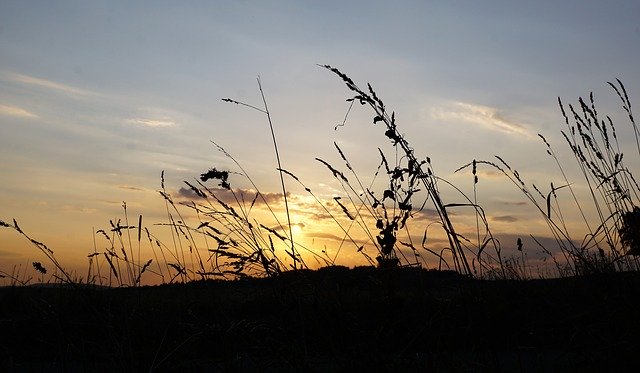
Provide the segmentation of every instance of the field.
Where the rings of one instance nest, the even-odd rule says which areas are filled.
[[[632,366],[637,357],[640,307],[640,275],[636,273],[614,273],[587,277],[520,281],[491,281],[473,280],[453,273],[410,269],[391,269],[328,267],[317,271],[288,272],[276,278],[229,281],[196,281],[185,284],[130,288],[27,286],[0,288],[0,360],[3,371],[291,371],[432,371],[614,371]]]
[[[539,134],[548,156],[555,162],[563,180],[547,191],[525,181],[515,168],[497,155],[494,160],[473,160],[454,172],[468,172],[473,190],[467,193],[434,172],[430,158],[420,159],[371,85],[362,90],[349,77],[331,66],[323,66],[345,83],[351,94],[343,125],[355,103],[369,108],[389,143],[386,152],[379,148],[380,162],[371,182],[360,176],[338,144],[334,143],[342,166],[316,158],[340,185],[343,193],[329,198],[318,196],[294,174],[281,166],[274,127],[260,80],[258,84],[264,106],[258,107],[230,99],[223,100],[262,113],[269,123],[282,195],[263,193],[237,160],[214,143],[236,170],[211,168],[173,194],[166,187],[162,172],[160,193],[166,208],[166,223],[148,225],[141,215],[131,218],[123,201],[123,219],[109,220],[110,228],[97,230],[86,274],[66,270],[51,249],[22,230],[17,221],[0,221],[0,225],[21,235],[47,260],[0,274],[12,286],[0,287],[0,368],[4,371],[386,371],[598,371],[627,369],[635,362],[640,332],[640,260],[640,187],[624,162],[612,119],[598,115],[593,95],[574,106],[558,102],[567,128],[561,132],[581,174],[587,198],[580,198],[578,185],[569,180],[553,147]],[[518,232],[541,248],[547,267],[534,272],[520,237],[502,245],[499,232],[492,232],[487,215],[477,199],[478,168],[489,168],[514,185],[549,229],[550,238],[543,243],[527,232]],[[335,224],[337,248],[313,251],[294,238],[293,204],[287,185],[297,184],[317,206],[316,215]],[[609,84],[622,103],[640,155],[640,134],[631,111],[631,103],[621,81]],[[370,266],[350,268],[335,265],[343,246],[363,256]],[[163,243],[148,227],[168,228],[170,237]],[[581,214],[583,229],[567,223],[565,216]],[[319,264],[319,270],[310,270],[311,259]],[[444,187],[453,190],[455,197],[441,192]],[[256,218],[259,207],[269,214]],[[239,178],[249,187],[235,186]]]

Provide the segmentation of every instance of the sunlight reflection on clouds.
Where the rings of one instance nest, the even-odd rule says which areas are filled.
[[[506,118],[499,109],[487,106],[480,105],[462,102],[456,102],[452,104],[444,107],[436,107],[431,110],[431,117],[437,120],[453,121],[458,120],[469,123],[479,124],[487,129],[513,135],[522,136],[528,138],[532,137],[525,125],[513,121]]]

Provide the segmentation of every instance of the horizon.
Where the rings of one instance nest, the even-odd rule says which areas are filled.
[[[453,172],[473,160],[496,161],[495,154],[517,169],[524,180],[550,192],[550,184],[564,185],[563,178],[538,135],[542,134],[557,153],[578,193],[589,196],[574,159],[560,132],[566,127],[556,99],[572,105],[592,91],[601,116],[610,115],[617,127],[627,167],[632,171],[640,167],[633,131],[614,91],[606,84],[620,78],[634,104],[640,92],[640,49],[640,5],[633,1],[599,2],[570,1],[515,4],[501,0],[482,5],[472,1],[388,4],[374,1],[365,8],[353,4],[280,1],[217,5],[196,1],[178,5],[147,2],[128,4],[64,1],[45,5],[28,1],[0,3],[0,154],[0,220],[11,223],[14,218],[28,235],[52,248],[61,264],[84,276],[88,254],[103,250],[104,242],[94,245],[95,232],[124,217],[121,205],[126,202],[130,221],[143,214],[146,227],[166,223],[165,205],[159,192],[162,172],[167,191],[179,201],[195,198],[183,181],[192,181],[210,168],[238,171],[233,161],[217,150],[211,140],[235,157],[284,220],[282,191],[269,125],[263,113],[222,100],[226,98],[262,108],[262,98],[255,78],[260,77],[273,124],[283,168],[295,175],[325,204],[347,195],[318,157],[344,172],[348,171],[332,143],[337,142],[362,180],[371,180],[381,160],[377,148],[392,151],[380,123],[373,125],[374,112],[356,103],[342,127],[352,94],[337,76],[317,65],[329,64],[341,70],[363,88],[369,82],[389,109],[395,112],[399,132],[406,138],[420,160],[430,157],[436,174],[473,196],[473,177],[469,170]],[[516,254],[516,238],[524,239],[533,264],[542,264],[543,258],[527,237],[532,233],[544,243],[554,239],[538,213],[517,188],[493,169],[480,165],[477,199],[507,251]],[[335,264],[350,266],[368,264],[352,245],[341,248],[342,234],[307,192],[290,177],[285,179],[297,240],[314,249],[338,255]],[[15,231],[0,229],[0,270],[10,274],[14,265],[27,267],[39,261],[51,270],[44,257]],[[568,206],[562,210],[579,243],[584,237],[578,212]],[[472,211],[454,211],[464,234],[475,231]],[[233,173],[229,184],[238,191],[255,196],[255,187]],[[449,204],[465,202],[453,189],[441,191]],[[419,243],[424,224],[411,233]],[[415,222],[429,221],[428,209]],[[339,214],[342,208],[334,203],[331,211]],[[426,267],[438,265],[433,256]],[[568,204],[570,195],[560,195]]]

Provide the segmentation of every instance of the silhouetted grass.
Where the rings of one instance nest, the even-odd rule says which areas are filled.
[[[354,218],[368,235],[378,250],[377,262],[380,267],[394,266],[401,262],[407,265],[420,265],[424,264],[423,255],[432,255],[439,260],[438,268],[442,268],[442,263],[449,269],[448,258],[452,263],[451,268],[462,274],[482,277],[489,273],[506,278],[499,241],[494,238],[484,211],[477,201],[476,186],[478,179],[475,160],[473,164],[473,199],[469,198],[460,188],[435,174],[430,156],[423,160],[415,156],[414,148],[399,131],[394,112],[390,113],[371,85],[367,83],[367,90],[361,89],[345,74],[333,67],[325,64],[323,67],[337,75],[355,95],[347,100],[351,103],[343,122],[340,126],[344,126],[355,102],[368,106],[373,110],[373,124],[383,123],[384,136],[390,141],[395,153],[392,157],[387,157],[379,147],[381,162],[373,178],[375,180],[381,168],[389,186],[380,193],[374,192],[370,186],[365,186],[341,149],[336,145],[337,150],[345,165],[356,181],[352,185],[343,173],[321,159],[316,158],[325,165],[342,185],[352,206],[359,213]],[[473,208],[476,221],[475,237],[470,239],[459,233],[449,211],[461,208]],[[411,231],[416,231],[415,227],[409,228],[408,224],[414,216],[424,211],[428,207],[432,208],[438,218],[427,225],[417,229],[424,232],[420,246],[412,238]],[[439,251],[428,247],[429,227],[436,224],[440,226],[449,244],[447,248]],[[444,202],[440,188],[442,184],[457,193],[465,202]],[[362,219],[362,212],[366,212],[376,229],[375,240],[371,225]],[[398,240],[398,232],[406,230],[406,241]],[[410,248],[411,259],[400,248]],[[341,204],[347,215],[351,217],[347,209]],[[395,164],[390,163],[387,159],[395,159]],[[419,193],[426,190],[426,197]],[[494,249],[491,254],[487,248]]]
[[[35,247],[54,265],[56,270],[56,271],[50,275],[57,280],[69,284],[73,284],[76,282],[68,272],[67,273],[55,257],[54,252],[43,243],[32,238],[20,228],[16,220],[14,218],[12,223],[7,223],[0,220],[0,227],[3,227],[12,229],[27,239],[30,244]],[[33,268],[42,275],[46,274],[46,271],[40,262],[33,262]],[[8,276],[15,282],[17,280],[17,276],[12,275]],[[22,281],[17,281],[25,284],[30,282],[23,279]],[[26,268],[23,274],[23,276],[26,275]]]
[[[281,164],[274,128],[260,80],[258,85],[264,107],[224,99],[264,114],[270,127],[287,222],[233,155],[214,142],[216,149],[235,165],[236,171],[211,167],[193,181],[185,181],[189,194],[169,193],[162,172],[160,191],[167,219],[151,228],[141,215],[130,220],[126,202],[122,204],[122,217],[109,220],[109,228],[96,231],[85,278],[65,270],[50,248],[26,234],[15,221],[0,225],[19,233],[48,260],[30,261],[0,274],[11,285],[0,290],[0,371],[196,371],[617,371],[635,361],[638,347],[640,279],[637,256],[640,252],[640,188],[625,163],[612,119],[600,116],[592,95],[575,106],[559,103],[567,128],[562,133],[590,192],[590,199],[582,201],[550,143],[539,135],[564,181],[545,190],[525,182],[519,171],[498,155],[495,161],[473,160],[456,171],[471,169],[473,196],[463,193],[460,187],[434,174],[431,158],[418,159],[408,140],[399,132],[394,113],[390,113],[370,84],[363,91],[347,75],[330,66],[323,66],[341,79],[353,95],[341,126],[345,125],[355,102],[373,109],[373,125],[381,126],[395,153],[392,157],[378,147],[380,163],[369,179],[354,169],[345,151],[334,143],[343,165],[339,167],[315,158],[340,184],[344,194],[331,200],[339,208],[331,209],[303,181]],[[490,167],[498,170],[522,192],[544,219],[558,247],[546,247],[530,236],[555,263],[559,279],[535,280],[520,238],[516,242],[516,254],[505,257],[477,198],[478,167]],[[284,175],[303,187],[344,235],[332,254],[304,246],[293,234]],[[566,222],[567,205],[560,203],[563,192],[584,220],[586,235],[579,244]],[[452,209],[474,209],[475,237],[465,237],[457,230]],[[351,269],[335,266],[345,244],[361,253],[370,266]],[[620,81],[611,85],[629,118],[640,156],[640,138],[626,90]],[[432,225],[441,227],[449,246],[438,251],[427,243]],[[445,202],[440,188],[455,191],[458,202]],[[322,268],[310,271],[301,253],[316,260]],[[269,212],[267,221],[256,218],[257,203]],[[426,270],[426,255],[438,260],[437,270]],[[430,209],[436,215],[423,221],[414,218]],[[239,178],[253,187],[251,192],[235,186]],[[153,232],[165,229],[165,243]],[[587,204],[597,212],[595,218],[587,215]],[[419,245],[414,232],[423,233]],[[148,288],[145,283],[163,284]]]
[[[553,258],[560,276],[573,275],[583,275],[602,272],[636,270],[640,268],[637,256],[640,252],[640,242],[638,234],[640,228],[639,187],[630,169],[625,166],[623,152],[618,141],[616,126],[610,116],[601,117],[596,107],[592,92],[587,100],[578,98],[578,106],[571,105],[565,106],[559,97],[558,101],[567,129],[561,132],[576,161],[577,168],[580,172],[588,189],[590,198],[579,199],[572,183],[567,176],[566,165],[561,164],[555,151],[543,135],[538,135],[545,145],[547,154],[553,159],[563,178],[563,184],[558,186],[551,182],[548,192],[544,193],[536,184],[527,184],[516,169],[509,165],[503,158],[496,156],[497,162],[485,161],[473,161],[474,170],[477,164],[486,165],[500,171],[522,192],[543,217],[563,256],[564,261],[558,261],[547,247],[542,249]],[[586,234],[578,244],[576,236],[583,233],[570,231],[567,225],[558,195],[568,190],[574,211],[578,212],[583,221]],[[623,84],[617,79],[617,84],[609,83],[620,100],[629,120],[630,127],[634,133],[640,156],[639,131],[633,117],[630,102]],[[586,212],[588,205],[595,211],[595,216],[587,216]],[[468,164],[458,170],[472,166]]]
[[[110,228],[96,230],[93,253],[89,254],[86,278],[66,272],[48,247],[26,235],[14,219],[13,224],[1,222],[2,227],[11,228],[23,236],[43,254],[49,263],[36,262],[1,275],[14,284],[29,284],[34,277],[28,273],[31,266],[39,282],[80,283],[113,286],[140,286],[143,282],[168,283],[220,278],[273,277],[289,270],[308,268],[301,251],[323,266],[335,264],[345,245],[353,245],[369,264],[384,268],[400,266],[426,266],[435,259],[438,269],[452,269],[463,275],[499,279],[524,279],[534,276],[519,237],[515,256],[505,257],[499,241],[489,227],[487,216],[477,198],[478,168],[486,166],[499,170],[522,192],[544,219],[558,247],[546,247],[532,237],[542,250],[551,257],[560,276],[638,269],[640,209],[638,202],[640,189],[631,171],[626,166],[613,120],[598,113],[592,93],[587,100],[580,98],[577,106],[559,103],[566,127],[562,133],[590,192],[590,199],[580,199],[552,147],[543,135],[539,135],[564,179],[561,185],[551,183],[547,192],[526,183],[516,169],[497,155],[495,161],[474,160],[455,171],[471,169],[473,196],[468,196],[457,186],[435,174],[431,158],[417,159],[413,146],[400,132],[395,117],[369,83],[363,90],[344,73],[329,65],[321,66],[340,78],[352,94],[347,100],[350,104],[341,126],[345,125],[355,102],[372,109],[373,123],[388,140],[395,154],[389,156],[379,147],[380,164],[368,181],[353,167],[346,152],[334,143],[345,170],[316,157],[341,185],[344,195],[332,197],[343,216],[337,216],[292,172],[282,167],[272,119],[260,79],[257,83],[263,105],[256,106],[230,99],[225,100],[264,114],[271,134],[284,205],[285,222],[240,163],[216,142],[215,147],[236,166],[236,171],[212,167],[194,181],[184,181],[192,196],[174,195],[166,190],[163,171],[159,192],[165,204],[166,222],[157,224],[155,229],[165,228],[170,235],[164,242],[144,224],[140,214],[135,225],[130,221],[126,203],[122,205],[123,217],[109,221]],[[342,240],[333,252],[306,247],[294,239],[285,176],[300,184],[316,201],[343,234]],[[625,87],[618,81],[609,84],[621,101],[634,133],[637,150],[640,156],[640,136]],[[476,229],[469,238],[459,232],[451,211],[473,208]],[[569,231],[565,218],[567,207],[576,210],[584,221],[586,235],[579,244],[575,232]],[[432,227],[440,227],[449,247],[435,249],[428,244],[435,235]],[[258,221],[254,212],[258,203],[269,211],[269,221]],[[237,178],[249,183],[254,191],[250,196],[241,188],[234,188]],[[444,200],[441,187],[455,192],[460,200],[449,202]],[[573,207],[560,203],[560,194],[569,192]],[[587,217],[587,204],[596,211],[596,215]],[[426,217],[413,226],[414,217]],[[558,250],[563,257],[559,258],[552,254]],[[54,271],[46,270],[50,262]]]

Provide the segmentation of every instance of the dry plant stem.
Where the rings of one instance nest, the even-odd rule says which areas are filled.
[[[7,278],[11,279],[10,286],[16,286],[18,283],[22,286],[26,286],[31,279],[30,278],[25,282],[19,279],[19,271],[17,275],[15,272],[15,265],[14,267],[11,274],[8,273],[3,271],[0,271],[0,278]]]
[[[359,88],[348,76],[329,65],[319,65],[332,72],[340,77],[350,90],[358,94],[350,100],[357,100],[362,104],[367,104],[375,111],[374,123],[381,121],[385,124],[386,128],[385,136],[389,138],[394,146],[400,146],[408,161],[410,172],[416,173],[421,182],[427,190],[429,196],[432,200],[441,221],[451,248],[455,267],[461,273],[467,275],[473,275],[457,234],[455,228],[448,215],[445,205],[441,200],[437,185],[430,168],[425,172],[422,168],[422,163],[417,160],[413,150],[406,139],[398,132],[394,114],[389,115],[386,111],[384,104],[378,97],[370,85],[368,85],[369,92],[368,93]]]
[[[130,229],[126,229],[128,239],[129,247],[129,253],[132,261],[134,260],[133,247],[131,239]],[[126,202],[123,201],[122,207],[123,207],[125,219],[125,223],[128,228],[129,226],[128,214]],[[133,285],[133,281],[136,276],[133,272],[133,267],[132,269],[128,262],[127,266],[129,273],[130,279],[130,283],[132,283]]]
[[[440,177],[436,177],[437,180],[446,184],[459,193],[468,203],[451,203],[444,206],[448,208],[467,207],[472,207],[476,218],[477,230],[478,248],[475,254],[481,269],[490,269],[481,260],[483,253],[487,258],[489,260],[496,260],[488,253],[484,251],[489,244],[492,244],[497,256],[498,262],[503,278],[506,278],[506,274],[504,271],[504,263],[501,254],[501,249],[497,239],[495,239],[489,225],[489,223],[484,210],[480,205],[474,202],[454,184]],[[480,221],[482,221],[483,227],[485,232],[484,237],[480,240]],[[456,170],[456,172],[467,167],[467,165]],[[471,164],[480,162],[474,160]],[[473,253],[470,249],[466,249],[471,253]],[[474,200],[476,197],[474,192],[474,194]]]
[[[293,267],[295,271],[297,268],[297,255],[295,249],[294,240],[290,218],[287,193],[286,190],[279,153],[272,121],[264,93],[259,76],[257,80],[263,102],[265,111],[267,116],[273,141],[276,158],[277,160],[279,173],[285,206],[287,218],[287,222],[291,244],[292,255],[291,256],[293,260]]]
[[[342,225],[331,211],[318,198],[312,191],[309,187],[308,187],[296,176],[292,173],[286,170],[280,170],[284,173],[290,176],[302,186],[314,199],[323,209],[326,214],[331,218],[342,231],[345,235],[341,243],[339,248],[334,256],[330,261],[330,265],[335,265],[336,260],[343,242],[347,239],[355,246],[358,247],[358,245],[354,239],[349,232],[352,223],[346,228]]]
[[[273,123],[260,78],[258,76],[257,81],[263,104],[263,109],[258,108],[258,107],[227,98],[222,101],[238,104],[258,111],[266,115],[268,121],[274,147],[282,190],[287,218],[287,223],[291,252],[289,255],[293,261],[293,268],[294,270],[298,269],[298,260],[304,268],[304,263],[296,251],[296,247],[294,239],[288,202],[288,198],[282,170],[282,166]],[[218,148],[227,154],[219,145]],[[248,179],[246,172],[241,169]],[[237,164],[238,164],[232,157],[231,159]],[[282,228],[282,224],[278,223]]]
[[[477,253],[477,258],[479,263],[480,269],[480,279],[483,275],[482,268],[483,270],[482,262],[482,258],[480,254],[483,246],[480,240],[480,231],[479,218],[477,208],[474,209],[476,224],[476,233]],[[477,167],[475,159],[473,161],[472,175],[473,177],[473,205],[478,207],[477,196],[477,185],[479,180],[477,174]]]
[[[146,226],[145,231],[151,249],[156,260],[157,265],[158,269],[158,273],[162,279],[162,283],[164,283],[165,277],[160,264],[161,263],[159,259],[153,243],[153,239],[155,239],[156,244],[161,253],[163,259],[163,263],[165,263],[165,268],[167,265],[167,260],[163,250],[160,242],[157,238],[153,237]]]
[[[228,273],[236,277],[251,275],[261,271],[268,276],[274,276],[281,272],[280,267],[284,265],[276,254],[271,236],[265,236],[261,229],[266,230],[287,244],[290,239],[250,217],[252,208],[258,199],[262,200],[278,223],[277,226],[284,230],[283,226],[278,220],[270,205],[251,178],[237,161],[221,147],[214,143],[218,149],[234,162],[242,172],[237,174],[247,179],[256,190],[256,194],[249,206],[242,192],[237,193],[230,185],[227,180],[229,172],[212,169],[201,175],[201,180],[195,181],[200,188],[185,182],[205,203],[181,202],[180,204],[195,210],[198,216],[202,215],[212,220],[204,221],[200,218],[200,225],[195,229],[182,224],[181,229],[185,229],[190,232],[195,230],[216,240],[219,248],[207,250],[212,254],[208,260],[215,258],[215,269],[220,271],[211,275],[221,275]],[[202,183],[210,179],[218,179],[222,188],[234,198],[235,208],[226,203],[216,196],[216,192]],[[294,243],[295,247],[306,250],[320,257],[302,245]],[[220,257],[229,258],[229,262],[219,263]],[[223,267],[232,267],[233,271],[224,270]],[[225,101],[236,102],[226,98]],[[304,261],[299,260],[304,266]]]
[[[33,239],[26,234],[18,225],[17,221],[14,219],[12,225],[0,220],[0,227],[5,227],[13,229],[24,237],[39,250],[53,263],[55,267],[64,277],[63,281],[68,284],[75,285],[75,283],[68,273],[64,269],[57,260],[54,255],[53,251],[49,249],[46,245]]]
[[[168,220],[169,219],[170,225],[174,224],[173,218],[170,212],[169,207],[169,203],[173,204],[173,203],[166,191],[164,183],[164,169],[161,174],[161,186],[162,190],[160,192],[164,198],[165,202],[165,209]],[[176,235],[173,228],[170,228],[173,244],[174,250],[175,248],[175,253],[174,257],[179,261],[178,246],[176,240]],[[167,266],[167,270],[170,275],[171,272],[169,263],[165,261]],[[174,276],[170,282],[172,282],[175,278]]]
[[[621,239],[621,234],[638,230],[637,223],[631,223],[628,217],[633,216],[640,197],[640,189],[631,172],[624,164],[613,121],[607,115],[606,119],[600,119],[592,93],[588,99],[578,98],[578,106],[570,105],[565,106],[558,97],[558,102],[567,130],[561,132],[575,159],[587,187],[591,204],[596,213],[595,223],[587,219],[583,202],[579,201],[571,183],[551,146],[543,136],[539,135],[545,144],[547,154],[553,158],[561,173],[565,184],[557,188],[551,182],[551,191],[545,196],[536,186],[532,184],[538,198],[522,180],[518,172],[496,155],[502,166],[487,161],[479,161],[496,168],[518,187],[537,209],[543,217],[557,243],[570,271],[575,275],[594,273],[613,270],[637,269],[637,258],[631,259],[628,254],[635,246],[640,247],[640,242],[631,239],[626,243],[629,247],[627,253],[622,253],[625,243]],[[572,238],[556,192],[564,188],[568,189],[584,223],[587,233],[579,246]],[[636,138],[636,145],[640,153],[639,131],[634,121],[630,103],[625,88],[618,79],[617,84],[609,83],[623,103],[622,107],[626,111]],[[552,257],[561,275],[567,270],[559,264],[549,251],[544,249]],[[525,267],[524,251],[521,264]]]
[[[215,147],[235,164],[241,172],[241,175],[247,179],[256,191],[256,196],[260,198],[265,205],[269,211],[271,215],[276,221],[279,227],[283,227],[283,225],[280,221],[277,215],[273,210],[268,202],[260,191],[260,189],[254,181],[249,175],[238,161],[229,153],[223,148],[219,145],[213,141],[211,142]],[[264,113],[264,111],[256,108],[250,105],[248,105],[228,99],[222,100],[224,101],[231,102],[253,108],[259,111]],[[203,183],[198,182],[199,185],[207,190],[210,195],[215,198],[214,193],[208,188],[202,184]]]
[[[571,142],[564,132],[562,132],[571,149],[574,149],[574,155],[589,189],[593,204],[596,209],[600,222],[604,222],[604,212],[596,193],[597,188],[594,187],[595,184],[590,177],[590,165],[585,157],[578,141],[574,135],[571,135]],[[585,139],[585,135],[582,129],[586,124],[575,110],[572,105],[569,105],[570,109],[574,116],[574,118],[578,124],[578,130],[580,135],[583,140]],[[575,126],[572,131],[568,118],[565,113],[565,110],[560,99],[559,104],[564,117],[565,117],[565,122],[570,129],[571,133],[575,134]],[[605,232],[608,241],[611,242],[611,238]],[[587,148],[587,153],[591,149]],[[590,162],[594,162],[592,158]],[[588,153],[588,156],[593,155]]]
[[[543,207],[539,203],[523,181],[522,180],[518,172],[510,167],[503,159],[497,156],[495,157],[512,173],[509,173],[504,169],[494,163],[485,161],[478,161],[478,163],[483,163],[495,167],[505,175],[514,185],[521,190],[543,217],[545,222],[549,227],[552,234],[562,250],[561,250],[567,262],[571,262],[570,256],[573,255],[579,260],[584,261],[583,255],[570,238],[567,232],[560,228],[557,222],[549,216]],[[569,248],[565,247],[569,244]]]
[[[141,262],[141,241],[142,221],[142,215],[139,215],[138,223],[137,228],[137,263],[140,264]],[[141,277],[142,273],[141,270],[138,274],[138,282],[139,284]],[[143,269],[144,271],[144,266]]]
[[[343,208],[343,210],[351,222],[346,230],[336,219],[336,222],[347,236],[352,228],[353,224],[357,224],[365,233],[370,241],[375,243],[376,241],[368,226],[368,222],[365,221],[364,214],[360,212],[364,208],[370,216],[377,220],[379,217],[375,210],[371,208],[370,193],[369,189],[365,189],[354,171],[362,192],[358,193],[353,186],[341,172],[336,170],[326,162],[319,158],[315,158],[329,168],[347,196],[351,205],[356,208],[356,212],[355,216],[349,213],[344,205],[338,202],[340,197],[334,197],[334,201]],[[358,246],[349,235],[349,239],[358,247],[358,251],[362,253],[369,260],[364,251],[364,245]],[[340,149],[338,148],[341,155],[346,162],[346,158]],[[342,241],[335,258],[337,256],[342,247]],[[357,205],[353,196],[355,195],[359,203]],[[381,254],[380,248],[375,246],[379,254]],[[347,167],[351,169],[351,167],[347,161]]]
[[[187,265],[184,255],[184,249],[181,236],[185,239],[189,245],[189,251],[191,259],[191,273],[196,274],[205,272],[201,256],[197,248],[196,242],[187,226],[184,223],[185,220],[177,207],[171,198],[166,192],[164,188],[164,177],[161,185],[163,189],[160,194],[164,197],[166,203],[170,204],[180,220],[181,224],[177,224],[169,212],[168,215],[173,236],[174,232],[177,237],[177,241],[180,247],[181,258],[177,256],[178,252],[176,250],[176,259],[178,262],[176,265],[168,264],[175,269],[184,281],[191,279],[188,274],[186,265]],[[195,262],[193,252],[195,248],[195,255],[201,270],[199,271],[195,269]],[[204,275],[200,275],[202,279],[204,279]],[[174,246],[176,241],[174,236]]]
[[[251,263],[251,259],[255,254],[259,257],[268,276],[272,276],[280,273],[281,262],[275,255],[273,259],[276,263],[274,265],[270,264],[264,254],[264,247],[270,247],[257,226],[263,226],[257,222],[252,223],[249,216],[251,208],[247,210],[244,205],[245,201],[241,193],[240,199],[232,189],[228,189],[233,196],[236,203],[240,210],[240,213],[219,199],[211,189],[198,181],[198,184],[223,208],[220,210],[205,196],[208,206],[200,206],[201,208],[196,207],[197,211],[202,213],[213,221],[221,225],[229,233],[224,239],[211,235],[209,235],[221,244],[228,246],[228,242],[223,242],[228,238],[235,237],[236,244],[231,245],[242,252],[241,257],[242,261]],[[256,195],[251,205],[253,205],[259,196],[260,196],[267,207],[272,211],[262,194],[257,190]],[[224,251],[217,250],[213,250],[217,264],[219,254],[223,254],[226,256],[232,255]],[[277,235],[282,241],[286,241],[286,237],[281,236],[270,230],[270,232]],[[241,175],[250,180],[252,180],[246,175]],[[272,213],[277,222],[277,217]],[[278,227],[282,225],[278,221]],[[240,268],[244,268],[245,262]],[[239,275],[238,271],[233,274]],[[222,234],[222,232],[217,232],[217,234]],[[232,257],[239,259],[237,256]]]
[[[201,227],[204,222],[203,220],[200,212],[196,207],[195,203],[192,200],[192,207],[196,212],[198,220]],[[204,241],[205,245],[205,247],[209,248],[209,241],[206,234],[202,231],[199,231]],[[212,264],[210,264],[210,268],[209,272],[212,273],[215,271]]]
[[[562,132],[578,163],[586,182],[590,188],[593,203],[599,214],[600,224],[595,232],[590,232],[590,237],[587,243],[592,242],[600,249],[596,234],[602,234],[603,238],[614,257],[616,264],[623,256],[618,249],[619,238],[617,234],[621,229],[622,217],[637,205],[639,188],[631,172],[624,166],[623,157],[617,138],[615,126],[610,118],[606,117],[606,121],[600,119],[594,103],[593,94],[589,95],[588,103],[580,97],[577,110],[573,105],[568,105],[569,112],[572,116],[574,125],[570,124],[565,107],[560,100],[558,101],[569,132]],[[627,112],[630,123],[636,137],[636,146],[638,146],[638,130],[634,121],[629,100],[623,84],[618,80],[619,88],[611,82],[607,83],[612,87],[623,104],[623,109]]]
[[[94,256],[99,255],[97,248],[97,244],[95,234],[95,227],[92,227],[93,244],[94,250],[93,254],[90,255]],[[102,277],[100,271],[100,265],[99,260],[95,260],[96,264],[96,270],[98,274],[98,278],[100,282],[99,285],[102,285]]]
[[[361,212],[362,208],[366,209],[369,214],[377,218],[375,210],[369,207],[374,203],[371,200],[369,193],[357,193],[350,183],[348,183],[346,178],[337,178],[343,188],[349,197],[349,200],[356,209],[356,214],[357,220],[352,220],[352,222],[347,230],[348,233],[355,221],[365,231],[370,241],[375,242],[374,236],[368,227]],[[345,164],[348,169],[354,177],[361,191],[369,191],[373,186],[379,174],[380,170],[384,164],[384,157],[381,148],[377,148],[383,158],[377,168],[367,188],[365,188],[359,176],[351,165],[342,149],[341,149],[335,141],[334,145]],[[344,126],[349,113],[350,112],[354,102],[352,101],[341,125],[339,126]],[[357,206],[351,195],[357,195],[359,203]],[[351,193],[348,193],[345,187],[345,183],[348,186]],[[339,250],[342,246],[342,242],[339,248]],[[365,256],[368,260],[370,259],[366,256]],[[336,259],[339,252],[336,255]]]
[[[547,147],[547,152],[554,160],[558,168],[562,175],[565,185],[568,185],[568,188],[584,222],[586,226],[589,233],[594,233],[583,210],[582,206],[579,202],[573,187],[569,181],[565,171],[558,158],[557,157],[555,152],[551,146],[541,134],[537,134],[543,141]]]
[[[623,109],[626,111],[634,132],[638,154],[640,157],[640,131],[636,125],[631,108],[631,103],[629,99],[628,95],[624,86],[620,79],[615,79],[620,87],[619,88],[611,82],[607,82],[614,90],[623,103]]]

